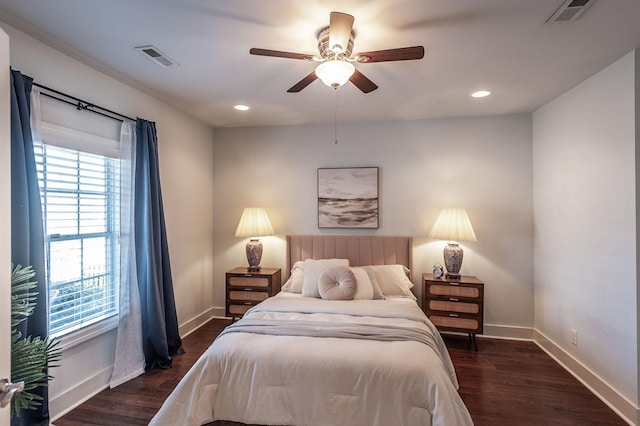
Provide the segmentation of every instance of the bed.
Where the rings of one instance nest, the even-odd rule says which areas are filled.
[[[282,292],[250,309],[243,318],[225,329],[179,383],[152,420],[151,425],[202,425],[221,420],[256,425],[381,425],[465,426],[474,424],[457,391],[458,385],[454,369],[442,339],[417,304],[406,272],[411,268],[412,241],[410,237],[364,236],[287,235],[287,279]]]

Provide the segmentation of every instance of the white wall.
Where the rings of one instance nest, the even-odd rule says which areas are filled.
[[[589,370],[581,373],[583,379],[596,376],[589,385],[609,399],[626,417],[636,421],[633,407],[638,405],[637,291],[636,164],[636,119],[635,102],[640,93],[636,85],[636,53],[632,52],[602,71],[534,113],[533,119],[535,327],[541,344],[571,367]],[[570,329],[578,332],[577,346],[570,344]]]
[[[489,334],[532,338],[533,321],[532,250],[532,180],[531,115],[514,115],[497,117],[425,120],[397,122],[339,123],[339,144],[333,144],[333,124],[290,127],[214,129],[214,285],[214,300],[220,312],[224,306],[224,273],[233,267],[246,265],[244,250],[246,240],[233,237],[243,207],[262,206],[266,208],[277,235],[261,239],[265,245],[262,265],[285,268],[285,234],[347,234],[414,235],[413,283],[421,285],[421,273],[431,271],[434,263],[442,261],[444,242],[429,240],[428,235],[440,208],[458,206],[467,208],[478,238],[477,243],[463,243],[465,255],[461,273],[480,277],[486,283],[485,332]],[[379,166],[380,226],[379,230],[317,229],[317,168],[375,166]]]
[[[178,317],[182,332],[187,332],[206,319],[213,302],[212,281],[212,223],[213,199],[211,186],[213,149],[211,128],[142,92],[119,82],[66,56],[5,24],[0,24],[10,36],[11,66],[32,77],[40,83],[132,117],[138,116],[156,122],[158,135],[161,179]],[[53,418],[106,385],[112,369],[115,329],[64,353],[61,367],[51,371],[55,378],[50,385],[50,407]]]

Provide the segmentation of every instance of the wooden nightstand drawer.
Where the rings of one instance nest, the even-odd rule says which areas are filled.
[[[267,292],[259,291],[232,291],[234,290],[228,292],[228,299],[235,302],[238,301],[255,301],[259,302],[267,299],[271,295]]]
[[[245,314],[253,305],[229,305],[228,308],[228,315],[234,317],[239,317]]]
[[[247,268],[236,268],[226,273],[226,315],[235,319],[241,317],[252,307],[272,296],[279,292],[281,288],[281,270],[274,268],[263,268],[259,271],[247,271]]]
[[[456,297],[465,298],[474,298],[476,299],[480,297],[480,289],[476,287],[459,287],[461,286],[446,284],[448,285],[432,284],[428,286],[429,295],[440,296]]]
[[[480,306],[476,303],[457,302],[457,301],[434,299],[430,299],[427,301],[428,305],[428,309],[432,311],[450,311],[455,312],[472,314],[476,314],[480,312]]]
[[[231,287],[269,287],[271,281],[269,278],[265,277],[230,276],[227,284]]]
[[[456,316],[447,316],[431,315],[429,318],[436,327],[441,328],[446,328],[450,331],[456,331],[468,333],[476,333],[481,332],[479,321],[473,318],[467,318]]]

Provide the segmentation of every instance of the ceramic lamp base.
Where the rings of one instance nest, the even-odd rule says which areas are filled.
[[[257,239],[250,239],[246,246],[246,252],[247,258],[249,265],[247,269],[249,271],[260,271],[261,267],[259,266],[261,259],[263,251],[263,246],[261,242]]]
[[[447,271],[446,278],[459,279],[461,276],[459,272],[460,271],[463,258],[463,251],[461,247],[456,243],[450,243],[444,248],[443,255],[444,253],[444,260]]]

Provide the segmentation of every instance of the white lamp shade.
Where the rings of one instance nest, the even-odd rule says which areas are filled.
[[[440,213],[429,235],[431,238],[449,241],[478,241],[468,216],[466,210],[462,208],[445,208]]]
[[[244,209],[237,228],[235,234],[236,237],[252,237],[269,236],[275,234],[266,212],[264,208],[256,207],[249,207]]]
[[[315,72],[317,77],[327,86],[335,88],[339,87],[345,84],[353,74],[355,72],[355,68],[353,64],[345,60],[337,59],[329,59],[317,66]]]

